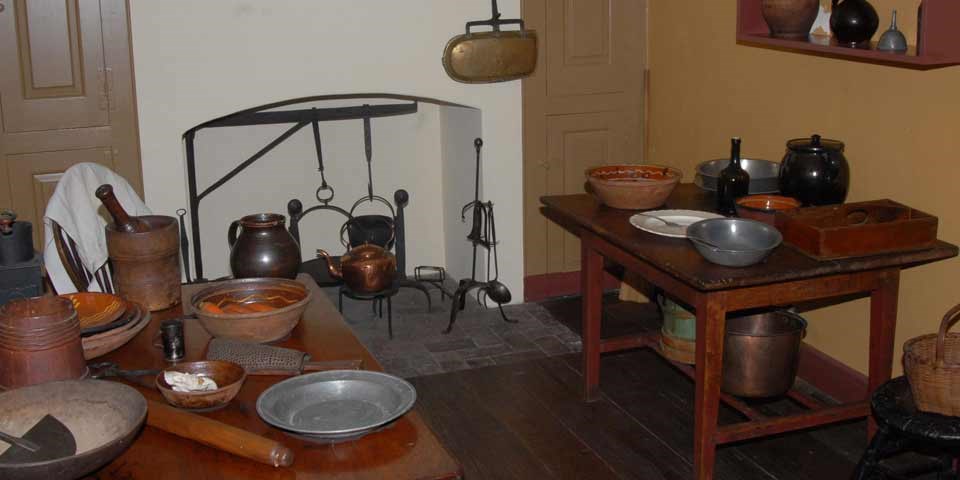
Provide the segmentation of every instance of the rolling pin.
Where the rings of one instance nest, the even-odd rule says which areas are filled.
[[[294,455],[292,450],[281,443],[203,416],[179,410],[157,401],[148,399],[148,414],[146,422],[150,426],[187,439],[236,455],[276,467],[293,465]]]

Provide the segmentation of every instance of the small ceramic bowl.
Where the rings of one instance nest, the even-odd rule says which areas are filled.
[[[774,226],[776,212],[794,209],[800,207],[801,203],[797,200],[791,197],[775,195],[748,195],[737,200],[736,205],[736,212],[739,217],[763,222]]]
[[[156,386],[168,403],[179,408],[194,410],[212,410],[225,406],[238,394],[246,377],[246,372],[243,367],[233,362],[214,360],[200,361],[179,363],[162,371],[156,378]],[[217,384],[218,388],[211,391],[179,392],[174,390],[164,379],[165,371],[173,371],[194,374],[209,377]]]
[[[611,207],[621,209],[650,209],[663,205],[667,198],[676,187],[683,175],[681,171],[666,166],[656,165],[608,165],[589,169],[585,172],[590,188],[603,203]]]

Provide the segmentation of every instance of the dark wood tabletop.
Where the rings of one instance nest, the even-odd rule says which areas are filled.
[[[223,452],[146,426],[129,450],[92,476],[99,479],[299,479],[445,479],[463,477],[461,468],[414,409],[387,428],[357,440],[335,444],[315,444],[291,437],[263,422],[256,412],[255,404],[260,393],[270,386],[288,377],[270,376],[248,376],[239,394],[226,408],[202,415],[283,443],[294,451],[295,461],[290,468],[275,468]],[[381,366],[357,339],[327,297],[307,275],[297,278],[311,289],[313,299],[290,337],[276,345],[306,351],[315,360],[363,359],[365,370],[382,370]],[[178,307],[154,313],[150,324],[126,346],[94,361],[114,361],[123,369],[159,369],[167,366],[160,349],[153,346],[153,338],[162,320],[179,316],[182,310]],[[186,360],[202,360],[210,337],[196,319],[185,319]],[[149,399],[164,401],[159,393],[153,389],[135,385]],[[187,299],[199,289],[211,284],[183,286],[183,299]]]
[[[640,230],[630,224],[629,219],[636,211],[614,209],[603,205],[590,194],[541,197],[544,215],[567,227],[584,227],[598,236],[699,290],[710,291],[781,282],[834,274],[922,264],[957,256],[958,247],[940,240],[931,248],[906,252],[891,253],[864,257],[824,261],[818,261],[787,245],[777,248],[765,261],[753,266],[741,268],[726,267],[707,262],[694,248],[688,240],[661,236]],[[714,195],[691,184],[680,184],[661,209],[687,209],[715,212]]]

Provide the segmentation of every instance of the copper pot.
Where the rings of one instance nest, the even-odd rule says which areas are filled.
[[[780,395],[786,392],[792,387],[797,373],[800,343],[805,333],[807,321],[797,314],[787,310],[775,310],[769,312],[728,318],[726,322],[726,331],[723,360],[723,371],[721,387],[724,392],[743,397],[771,397]]]
[[[346,285],[352,290],[359,293],[375,293],[385,290],[391,286],[396,276],[397,269],[395,256],[383,247],[368,243],[350,249],[344,235],[351,223],[352,220],[345,223],[340,231],[342,244],[350,250],[340,258],[340,268],[336,267],[327,252],[321,249],[317,249],[317,256],[326,259],[330,275],[336,278],[342,278]],[[390,223],[390,239],[385,243],[389,244],[393,240],[394,232],[392,223]]]

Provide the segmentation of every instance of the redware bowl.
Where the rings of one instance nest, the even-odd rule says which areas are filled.
[[[591,189],[596,196],[605,204],[611,207],[621,209],[649,209],[663,205],[667,198],[675,188],[682,177],[682,172],[667,166],[655,165],[608,165],[589,169],[585,173]]]
[[[156,386],[168,403],[179,408],[199,410],[215,409],[226,405],[238,394],[246,378],[246,370],[241,366],[232,362],[216,360],[200,361],[179,363],[164,370],[157,375],[155,382]],[[210,391],[202,391],[182,392],[174,390],[172,386],[166,382],[164,375],[165,371],[170,371],[205,376],[216,382],[218,388]]]
[[[298,323],[312,298],[310,290],[299,281],[280,278],[245,278],[225,281],[200,291],[192,297],[191,304],[200,323],[211,336],[241,341],[260,343],[272,342],[286,337]],[[204,309],[202,304],[206,302],[216,305],[222,305],[228,303],[241,302],[254,301],[267,303],[276,308],[265,311],[253,311],[248,313],[226,312],[217,313]]]
[[[801,207],[801,203],[797,200],[791,197],[775,195],[750,195],[738,199],[736,203],[736,210],[739,217],[763,222],[774,226],[775,215],[777,211],[784,211]]]

